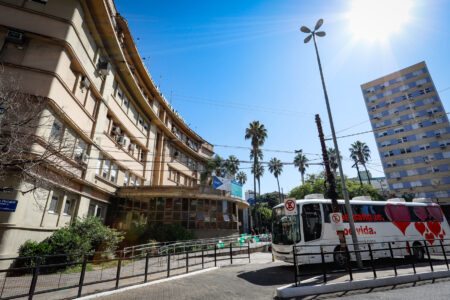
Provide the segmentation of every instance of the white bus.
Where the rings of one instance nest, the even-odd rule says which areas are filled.
[[[361,200],[354,199],[350,201],[357,235],[361,250],[368,250],[367,243],[371,243],[374,259],[391,256],[388,248],[390,243],[396,257],[413,255],[419,260],[423,259],[426,253],[425,242],[428,247],[430,254],[442,252],[440,245],[442,240],[446,251],[450,250],[448,238],[450,227],[439,205],[422,198],[416,199],[412,202],[405,202],[401,198],[390,199],[386,201],[371,201],[369,197],[356,197],[367,199]],[[323,199],[322,195],[306,195],[305,200],[296,200],[298,215],[285,215],[283,203],[273,208],[272,232],[272,251],[275,259],[293,263],[293,245],[302,246],[297,248],[297,253],[306,255],[297,255],[297,264],[312,264],[321,262],[320,247],[325,253],[325,262],[333,262],[342,267],[346,262],[348,256],[340,249],[338,237],[330,222],[329,215],[332,211],[330,199]],[[338,200],[344,223],[344,232],[350,253],[353,249],[352,242],[344,200]],[[370,260],[370,253],[365,251],[360,253],[363,260]],[[350,254],[351,260],[355,259],[354,255]],[[310,255],[306,253],[317,253]]]

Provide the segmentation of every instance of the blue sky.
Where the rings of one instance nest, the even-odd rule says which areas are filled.
[[[245,129],[251,121],[258,120],[266,126],[269,134],[263,149],[276,151],[264,151],[264,162],[275,156],[284,162],[292,162],[295,149],[302,149],[313,162],[317,162],[321,152],[314,119],[316,112],[321,116],[326,136],[330,134],[329,126],[313,44],[303,44],[305,35],[298,30],[302,24],[312,28],[319,17],[325,20],[323,28],[328,35],[318,42],[336,130],[339,136],[371,130],[368,116],[360,88],[361,84],[421,61],[426,61],[445,108],[449,112],[450,84],[450,35],[450,0],[415,0],[410,13],[411,20],[384,43],[355,38],[345,14],[349,11],[350,1],[341,0],[303,1],[258,1],[254,0],[200,1],[136,1],[115,0],[119,12],[127,19],[134,38],[152,76],[166,97],[192,128],[215,147],[215,152],[224,157],[232,154],[243,160],[249,160],[249,150],[240,147],[249,147],[250,143],[244,139]],[[338,140],[344,160],[344,173],[355,178],[356,172],[348,158],[350,144],[357,140],[365,141],[372,150],[372,160],[369,166],[373,176],[384,176],[373,134],[369,133]],[[279,181],[285,193],[300,184],[300,173],[291,165],[286,165]],[[261,182],[262,193],[277,190],[275,178],[266,170]],[[249,180],[244,188],[253,187],[250,164],[241,163],[241,169],[247,173]],[[321,172],[320,166],[310,166],[306,174]],[[378,20],[383,23],[383,14]]]

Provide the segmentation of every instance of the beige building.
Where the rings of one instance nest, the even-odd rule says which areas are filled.
[[[166,101],[155,85],[138,52],[125,19],[118,14],[112,0],[0,0],[0,71],[2,75],[17,79],[24,94],[46,97],[48,104],[42,113],[46,126],[36,126],[36,134],[45,141],[70,142],[71,147],[62,161],[70,171],[70,176],[63,172],[57,176],[65,179],[49,188],[40,187],[36,192],[25,194],[17,192],[31,183],[24,182],[3,182],[14,185],[14,191],[0,192],[0,198],[18,204],[13,211],[0,211],[0,256],[14,255],[21,244],[28,239],[41,240],[48,236],[52,231],[69,223],[74,219],[92,215],[98,216],[117,228],[127,230],[133,223],[146,222],[177,223],[195,231],[198,237],[227,235],[238,232],[240,224],[239,216],[247,205],[244,201],[200,185],[200,175],[205,169],[205,163],[213,154],[213,147],[190,128]]]
[[[450,202],[450,126],[447,114],[435,87],[425,62],[421,62],[362,85],[362,90],[374,133],[383,167],[389,186],[389,190],[400,196],[405,194],[431,199],[437,202]]]

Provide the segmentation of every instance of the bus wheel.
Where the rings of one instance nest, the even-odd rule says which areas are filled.
[[[416,261],[420,261],[424,259],[424,248],[421,244],[420,242],[414,242],[412,249],[412,256]]]
[[[333,256],[335,265],[339,267],[340,268],[346,268],[349,262],[349,258],[347,252],[339,246],[337,246],[334,251],[334,252]]]

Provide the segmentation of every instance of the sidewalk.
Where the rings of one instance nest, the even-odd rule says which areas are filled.
[[[433,280],[439,278],[449,277],[450,273],[444,261],[433,259],[433,272],[428,262],[422,262],[416,266],[416,274],[411,265],[397,266],[397,276],[395,273],[394,267],[390,268],[376,269],[376,278],[374,278],[373,270],[355,271],[352,272],[353,280],[350,280],[350,275],[346,273],[333,274],[327,275],[327,283],[324,284],[323,275],[317,275],[301,281],[297,287],[293,284],[284,286],[277,289],[277,296],[283,298],[300,297],[345,291],[372,288],[389,285],[394,285],[425,280]]]

